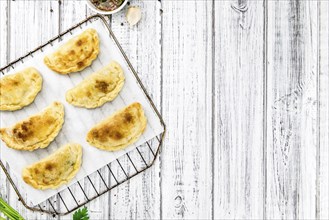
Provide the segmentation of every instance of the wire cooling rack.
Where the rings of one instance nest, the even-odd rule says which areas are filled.
[[[78,28],[82,28],[82,25],[92,22],[99,19],[103,21],[116,45],[122,54],[138,83],[145,94],[153,109],[157,115],[165,131],[154,138],[141,145],[100,169],[81,180],[63,190],[39,205],[32,207],[27,204],[23,191],[19,185],[14,175],[11,175],[9,167],[0,160],[0,165],[23,205],[27,208],[33,211],[37,211],[54,215],[65,215],[83,206],[89,202],[108,192],[114,188],[127,181],[133,177],[143,172],[152,166],[159,153],[166,129],[165,124],[159,112],[156,108],[140,79],[110,28],[105,18],[100,15],[93,15],[54,38],[32,51],[10,63],[6,66],[0,69],[0,72],[4,75],[10,68],[15,69],[16,64],[23,63],[25,59],[33,57],[33,54],[44,48],[49,45],[52,45],[54,41],[59,40],[65,35],[72,34],[72,31]]]

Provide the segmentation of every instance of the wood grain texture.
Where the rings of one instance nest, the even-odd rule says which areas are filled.
[[[59,12],[60,20],[59,33],[64,31],[76,24],[80,22],[84,19],[93,14],[82,1],[69,1],[65,0],[60,2],[60,8]],[[105,194],[98,199],[92,201],[86,205],[89,211],[89,215],[91,219],[108,219],[109,211],[108,202],[109,204],[109,194]],[[85,189],[86,195],[94,195],[95,192],[94,189],[90,183],[86,181],[82,183]],[[97,188],[100,189],[104,186],[99,178],[96,173],[96,175],[90,175],[90,178]],[[73,194],[82,196],[80,188],[77,187],[72,189]],[[59,218],[62,219],[72,218],[73,213]],[[102,176],[107,177],[106,171],[104,170],[99,172]],[[82,201],[85,199],[81,196],[80,200]]]
[[[3,66],[8,63],[8,56],[7,52],[8,42],[8,22],[9,24],[8,16],[8,12],[9,10],[7,1],[0,1],[0,53],[0,66]],[[4,173],[0,167],[0,197],[4,199],[7,203],[8,202],[10,186],[8,186],[9,182],[8,182]],[[2,213],[0,211],[0,217],[4,217]],[[0,150],[0,156],[1,154],[1,148]]]
[[[169,131],[166,137],[161,156],[162,219],[196,219],[200,218],[207,219],[212,218],[212,134],[211,130],[212,114],[212,11],[212,4],[206,1],[163,1],[163,110],[163,115]]]
[[[130,2],[130,6],[139,6],[142,11],[142,19],[136,26],[130,27],[125,17],[127,8],[117,14],[111,16],[111,27],[115,35],[120,43],[143,83],[146,87],[151,97],[158,109],[161,108],[161,50],[161,16],[160,12],[161,6],[161,2],[157,1],[146,1],[136,0]],[[109,215],[111,219],[160,219],[160,178],[159,174],[160,170],[159,160],[155,165],[145,172],[110,192],[110,213]],[[123,167],[129,167],[130,161],[126,158],[122,163]],[[134,164],[139,164],[142,162],[133,157]],[[148,153],[141,149],[143,155]],[[132,169],[126,172],[133,172]]]
[[[8,35],[8,30],[7,32],[9,20],[8,19],[8,5],[7,1],[0,1],[0,30],[2,34],[0,36],[0,66],[4,66],[8,62],[8,58],[7,49],[8,45],[7,41]]]
[[[268,6],[268,73],[267,128],[268,132],[267,141],[267,176],[266,219],[316,219],[316,190],[317,138],[318,134],[317,117],[317,96],[316,89],[318,73],[317,68],[317,35],[318,31],[317,14],[317,2],[301,1],[269,1]]]
[[[1,54],[6,54],[7,58],[7,63],[23,55],[27,52],[35,48],[53,36],[58,33],[58,28],[59,24],[58,19],[58,1],[44,1],[40,2],[32,1],[7,1],[7,16],[8,26],[3,26],[7,28],[5,32],[7,35],[7,40],[8,46],[6,50],[1,50]],[[7,189],[8,201],[25,219],[53,219],[52,216],[38,213],[34,213],[26,209],[18,199],[18,197],[7,181]],[[45,20],[53,23],[50,27],[47,22],[42,22]],[[27,11],[30,13],[23,13]],[[1,23],[1,28],[3,27]]]
[[[318,87],[319,103],[318,110],[319,118],[319,150],[317,159],[318,161],[318,165],[317,169],[318,173],[317,188],[317,219],[329,219],[329,26],[328,22],[329,18],[329,1],[320,1],[318,5],[319,19],[319,25],[318,60],[319,76]]]
[[[263,121],[264,117],[263,110],[264,69],[263,65],[264,43],[263,39],[264,35],[264,12],[263,1],[215,1],[215,50],[214,57],[215,61],[214,68],[214,155],[214,208],[214,219],[264,219],[263,213],[264,195],[264,185],[263,170],[264,166],[263,149]]]
[[[88,204],[91,219],[329,219],[329,62],[329,5],[328,1],[275,0],[269,1],[236,0],[232,1],[202,1],[198,0],[180,1],[165,0],[159,1],[131,0],[130,5],[139,5],[142,10],[142,20],[136,27],[129,27],[125,18],[125,10],[108,18],[115,34],[163,116],[168,130],[160,157],[152,168],[135,178]],[[18,57],[94,13],[80,1],[66,0],[41,1],[37,0],[21,1],[0,0],[0,67]],[[72,219],[72,214],[60,218],[30,212],[18,201],[17,197],[1,170],[0,175],[0,196],[4,198],[27,219]],[[101,173],[113,181],[106,169]],[[87,192],[94,192],[92,186],[87,186]],[[129,165],[128,159],[120,161],[124,165]],[[118,169],[118,175],[124,177],[122,171]]]

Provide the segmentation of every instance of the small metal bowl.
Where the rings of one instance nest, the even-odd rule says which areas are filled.
[[[114,10],[110,11],[106,11],[98,9],[90,0],[86,0],[87,6],[92,10],[97,13],[107,15],[113,14],[118,12],[123,8],[124,8],[128,1],[129,0],[124,0],[124,1],[120,7]]]

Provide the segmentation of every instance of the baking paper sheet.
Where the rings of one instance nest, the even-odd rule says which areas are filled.
[[[43,86],[41,91],[32,104],[20,110],[12,112],[1,112],[1,127],[8,127],[14,125],[15,123],[41,111],[54,101],[59,101],[65,105],[65,121],[62,129],[54,141],[45,149],[41,149],[31,152],[18,151],[6,147],[5,143],[1,141],[1,160],[9,164],[11,174],[14,174],[18,180],[18,183],[27,195],[27,204],[37,205],[46,200],[77,181],[96,171],[112,161],[163,132],[163,128],[160,121],[140,87],[122,55],[111,38],[105,24],[99,19],[84,25],[82,29],[78,28],[72,31],[73,35],[66,34],[61,42],[54,42],[52,46],[47,46],[43,52],[37,52],[34,57],[18,66],[7,74],[14,73],[26,67],[31,66],[35,67],[42,74],[43,80]],[[121,151],[115,152],[109,152],[103,151],[91,146],[86,142],[85,137],[89,129],[99,122],[113,113],[131,103],[136,102],[141,102],[148,120],[148,124],[146,130],[141,138],[133,145]],[[38,161],[53,152],[61,146],[71,142],[75,142],[83,145],[83,161],[81,169],[75,178],[67,185],[63,186],[57,190],[47,190],[43,191],[34,189],[28,185],[22,180],[21,175],[22,169],[26,166]],[[125,84],[119,95],[114,101],[105,104],[100,108],[89,110],[72,106],[65,101],[65,93],[84,79],[88,75],[108,64],[112,59],[120,63],[124,71],[126,79]],[[43,62],[44,56],[56,50],[59,46],[75,35],[79,34],[88,28],[95,28],[99,34],[100,42],[100,53],[97,59],[93,62],[91,66],[80,72],[67,75],[61,75],[54,72],[47,67]]]

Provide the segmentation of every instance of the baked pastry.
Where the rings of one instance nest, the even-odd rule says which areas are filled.
[[[81,166],[82,156],[82,149],[81,145],[77,144],[68,144],[63,146],[50,155],[43,159],[23,169],[22,173],[22,177],[25,182],[33,187],[37,189],[43,190],[48,189],[56,189],[62,185],[67,183],[75,177],[79,170]]]
[[[42,87],[42,77],[39,73],[35,68],[30,67],[20,71],[16,73],[5,76],[0,79],[0,110],[11,111],[18,110],[32,103],[40,91]]]
[[[93,73],[87,77],[75,87],[66,92],[66,98],[67,102],[75,106],[82,107],[91,108],[95,108],[103,105],[103,104],[116,98],[118,94],[121,90],[124,84],[125,78],[121,66],[117,62],[113,61],[110,64],[97,71]]]
[[[115,151],[120,150],[137,141],[144,131],[146,127],[147,123],[147,119],[145,115],[142,107],[140,103],[134,103],[116,112],[112,115],[98,124],[89,131],[86,139],[89,144],[100,149],[111,151]]]
[[[44,148],[48,146],[54,139],[58,134],[62,127],[64,120],[64,106],[58,102],[54,102],[46,108],[41,112],[37,114],[33,115],[26,119],[19,122],[13,126],[9,128],[0,128],[0,138],[5,142],[8,147],[18,150],[26,150],[31,151],[35,150],[39,148]]]
[[[81,34],[73,38],[64,44],[59,47],[54,53],[48,55],[44,57],[44,62],[49,68],[58,73],[63,74],[68,74],[68,73],[80,71],[89,66],[92,62],[98,56],[99,52],[99,39],[96,30],[92,29],[88,29]]]

